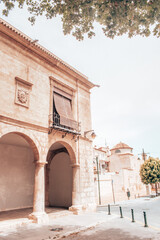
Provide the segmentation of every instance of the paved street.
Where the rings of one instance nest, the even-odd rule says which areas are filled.
[[[145,211],[146,212],[148,225],[159,229],[160,231],[160,197],[153,198],[149,198],[145,197],[143,198],[132,200],[126,201],[115,204],[111,204],[111,214],[115,214],[120,215],[120,212],[119,207],[121,206],[122,208],[123,216],[131,219],[131,209],[134,209],[134,213],[135,221],[141,222],[143,223],[144,222],[143,211]],[[98,211],[101,211],[108,212],[108,208],[106,207],[100,207],[99,206]]]
[[[119,213],[119,208],[118,203],[115,207],[111,206],[111,215],[107,215],[107,208],[103,206],[98,208],[98,212],[79,215],[70,215],[62,217],[55,219],[50,218],[49,224],[44,226],[39,226],[35,224],[31,224],[21,227],[15,229],[1,230],[0,233],[0,240],[47,240],[51,239],[60,240],[66,239],[67,240],[120,240],[160,240],[160,233],[159,208],[160,198],[151,199],[147,201],[145,197],[140,199],[132,200],[121,203],[123,210],[124,218],[120,218]],[[144,227],[142,211],[143,213],[143,209],[149,209],[145,211],[147,211],[148,220],[149,227],[147,228]],[[130,217],[130,207],[134,207],[136,214],[135,218],[136,222],[132,224]]]
[[[59,238],[62,240],[62,239],[69,240],[159,240],[160,238],[160,231],[159,233],[154,231],[150,229],[144,228],[140,226],[137,224],[133,224],[129,222],[125,219],[122,220],[118,219],[113,219],[109,222],[106,222],[98,225],[97,227],[87,230],[88,231],[83,231],[78,234],[74,234],[69,236],[65,238]]]

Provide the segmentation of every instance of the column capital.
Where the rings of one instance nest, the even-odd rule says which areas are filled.
[[[47,164],[49,163],[45,161],[45,162],[38,161],[34,161],[35,165],[42,167],[46,165]]]
[[[72,168],[80,168],[80,164],[76,163],[74,163],[70,165]]]

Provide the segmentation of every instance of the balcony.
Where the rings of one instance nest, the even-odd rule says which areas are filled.
[[[54,112],[54,113],[49,115],[49,128],[52,129],[57,129],[57,130],[65,132],[70,133],[77,135],[81,135],[80,123],[74,120],[63,117],[63,120],[62,122],[61,120],[62,116],[61,117],[58,113]],[[63,122],[63,124],[61,123]]]

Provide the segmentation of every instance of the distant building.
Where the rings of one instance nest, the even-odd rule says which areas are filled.
[[[118,172],[123,169],[134,170],[138,170],[143,162],[143,161],[137,158],[137,156],[134,156],[132,152],[133,150],[134,149],[130,147],[126,144],[121,142],[120,143],[116,145],[111,149],[110,150],[111,154],[108,158],[108,160],[110,163],[110,171],[113,172]]]
[[[97,148],[96,145],[93,149],[93,157],[94,169],[94,173],[97,172],[97,162],[98,160],[98,165],[99,171],[102,175],[103,174],[109,171],[109,162],[107,158],[109,155],[109,148],[107,147],[103,147]],[[97,161],[96,159],[97,157]]]
[[[100,186],[101,200],[103,204],[114,201],[112,200],[118,201],[127,199],[127,189],[129,189],[131,194],[131,199],[139,196],[146,195],[146,190],[145,185],[141,181],[139,173],[140,167],[144,161],[139,158],[133,154],[133,148],[124,143],[120,142],[111,149],[107,148],[104,152],[105,154],[102,155],[102,148],[94,149],[94,151],[98,156]],[[96,174],[95,183],[95,191],[97,198],[98,203],[98,186],[97,169],[94,169],[94,173]],[[107,166],[104,171],[102,171],[103,167],[106,163]],[[103,161],[101,157],[101,156],[103,156]]]

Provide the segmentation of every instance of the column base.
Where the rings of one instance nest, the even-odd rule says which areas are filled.
[[[71,211],[76,215],[78,215],[85,212],[92,212],[96,211],[97,205],[95,204],[89,204],[85,205],[72,205],[69,209],[69,211]]]
[[[79,215],[81,212],[82,214],[83,209],[82,211],[82,205],[71,205],[73,206],[69,207],[69,211],[72,211],[74,213],[72,214]]]
[[[96,211],[97,207],[98,206],[94,203],[89,203],[91,204],[87,204],[82,206],[82,210],[86,212],[92,212]]]
[[[49,222],[49,218],[47,214],[44,212],[33,212],[27,217],[32,220],[33,220],[34,223],[43,224],[47,224]]]

